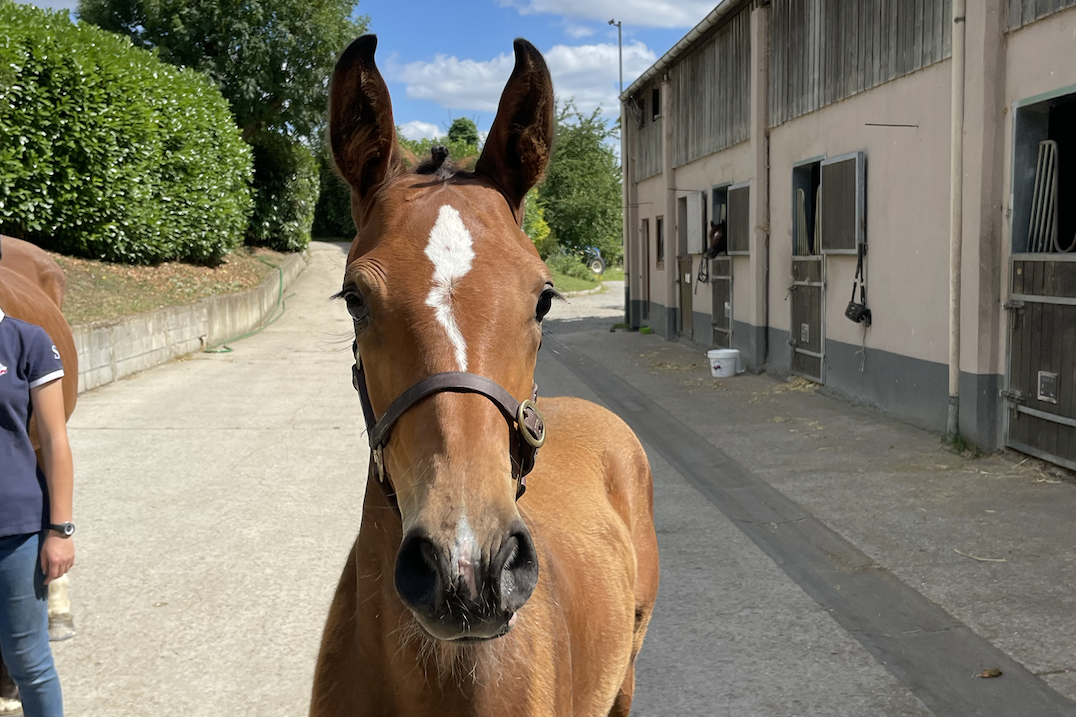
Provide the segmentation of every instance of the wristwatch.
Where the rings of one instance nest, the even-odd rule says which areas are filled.
[[[74,534],[75,528],[74,523],[69,522],[58,524],[49,524],[48,528],[59,533],[63,538],[67,538]]]

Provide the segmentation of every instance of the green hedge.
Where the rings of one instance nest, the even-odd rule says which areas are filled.
[[[73,24],[64,12],[52,12],[0,0],[0,173],[0,230],[64,253],[129,263],[151,263],[174,259],[213,264],[242,241],[252,205],[250,185],[253,160],[216,85],[198,73],[161,63],[152,53],[132,47],[126,39],[85,24]]]
[[[266,133],[251,139],[254,161],[255,208],[247,234],[247,242],[286,252],[301,251],[309,246],[311,227],[319,193],[319,178],[315,159],[311,151],[299,141],[281,135]]]

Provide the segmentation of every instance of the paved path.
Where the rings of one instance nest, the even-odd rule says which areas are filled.
[[[55,646],[69,713],[77,717],[305,715],[320,632],[339,571],[359,526],[367,460],[360,408],[350,384],[350,322],[343,304],[327,300],[339,287],[345,256],[340,248],[324,245],[314,248],[309,268],[292,285],[285,315],[263,333],[235,344],[233,354],[202,354],[145,372],[82,396],[70,429],[76,465],[77,566],[72,575],[72,597],[79,637]]]
[[[77,465],[78,564],[71,583],[79,637],[55,646],[70,715],[84,716],[305,715],[318,640],[339,569],[359,525],[366,460],[359,405],[350,386],[350,323],[343,305],[326,301],[338,288],[345,255],[338,246],[314,245],[310,266],[293,286],[286,315],[261,334],[236,344],[232,354],[196,356],[83,395],[71,429]],[[989,480],[939,453],[936,438],[760,376],[712,381],[698,351],[650,337],[607,331],[623,314],[620,284],[606,292],[555,304],[545,327],[553,338],[540,355],[537,378],[543,393],[599,398],[551,349],[593,357],[595,369],[619,377],[834,529],[863,553],[1029,667],[1042,671],[1068,666],[1074,631],[1071,616],[1072,538],[1062,521],[1076,512],[1073,486],[1001,477],[996,459],[974,464]],[[639,668],[635,715],[894,716],[930,715],[923,703],[836,620],[832,610],[809,596],[793,566],[776,561],[649,444],[655,478],[656,518],[662,555],[662,588]],[[1009,563],[977,563],[949,552],[955,544],[992,556],[1009,543]],[[1046,678],[1067,694],[1075,691],[1065,672]],[[1060,534],[1049,536],[1045,522],[1057,523]]]

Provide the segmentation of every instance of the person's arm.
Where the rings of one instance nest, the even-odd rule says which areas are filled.
[[[62,380],[57,379],[31,389],[31,401],[41,444],[42,466],[46,479],[49,493],[50,523],[55,524],[71,522],[73,514],[73,463],[67,432]],[[41,567],[47,583],[65,574],[74,565],[74,543],[71,537],[64,538],[57,532],[48,530],[41,555]]]

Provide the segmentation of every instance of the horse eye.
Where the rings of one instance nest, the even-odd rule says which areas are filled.
[[[535,316],[536,321],[541,322],[550,310],[552,301],[556,298],[560,298],[559,294],[551,288],[546,288],[542,293],[537,304]]]
[[[356,324],[364,321],[368,318],[369,308],[362,296],[356,293],[349,293],[344,296],[347,307],[349,313]]]

